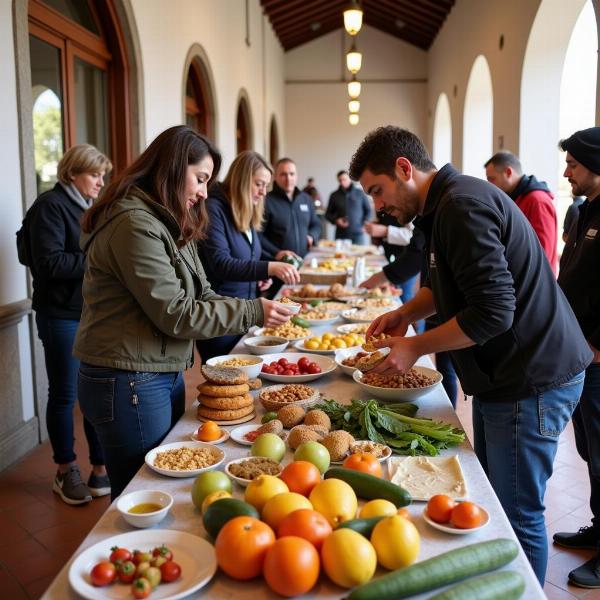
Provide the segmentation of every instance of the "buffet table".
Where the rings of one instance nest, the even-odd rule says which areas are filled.
[[[432,528],[421,517],[425,503],[417,501],[408,507],[411,517],[421,536],[420,560],[472,543],[499,538],[517,539],[468,441],[445,451],[443,455],[458,454],[467,483],[470,499],[486,508],[490,516],[490,522],[485,528],[465,536],[450,535]],[[155,529],[180,530],[207,538],[200,514],[191,501],[190,491],[193,479],[163,477],[144,465],[126,488],[125,493],[143,489],[157,489],[166,491],[174,497],[174,504],[169,514]],[[68,577],[69,567],[74,558],[86,549],[100,541],[106,540],[108,556],[111,537],[134,530],[121,516],[113,502],[88,535],[74,555],[57,576],[42,598],[51,600],[80,597],[70,588]],[[261,578],[248,582],[237,582],[218,572],[210,583],[189,597],[252,599],[277,597]],[[352,398],[369,399],[352,379],[338,370],[308,384],[317,388],[325,398],[348,404]],[[414,403],[419,407],[418,416],[447,421],[460,428],[460,424],[443,388],[441,385]],[[523,597],[529,600],[545,597],[522,550],[517,559],[504,568],[519,571],[526,580],[526,590]],[[165,439],[164,443],[186,440],[198,426],[194,407],[188,410]],[[333,585],[323,573],[314,589],[303,597],[320,598],[340,598],[347,595],[347,591]],[[229,440],[219,446],[226,452],[225,462],[246,456],[249,448]],[[264,411],[257,401],[255,422],[259,422]],[[317,335],[333,329],[335,326],[312,328]],[[234,495],[242,497],[244,489],[234,484]],[[428,357],[423,357],[419,363],[425,366],[432,366]],[[162,598],[164,591],[159,588],[151,597]],[[245,348],[241,343],[232,352],[245,353]],[[292,455],[289,451],[283,463],[291,462]],[[427,598],[434,592],[430,592],[414,598]],[[117,597],[132,597],[128,592]]]

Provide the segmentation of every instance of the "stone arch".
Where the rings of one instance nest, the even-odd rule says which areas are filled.
[[[452,162],[452,124],[450,108],[448,97],[445,93],[441,93],[436,104],[433,129],[433,162],[439,169],[446,163]]]

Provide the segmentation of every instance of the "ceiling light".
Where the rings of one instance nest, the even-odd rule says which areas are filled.
[[[355,75],[361,69],[362,63],[362,54],[357,50],[354,41],[352,46],[346,56],[346,62],[348,70]]]
[[[358,113],[360,109],[360,101],[358,100],[350,100],[348,104],[349,112],[352,113]]]
[[[355,99],[359,97],[361,92],[361,82],[357,81],[354,75],[352,79],[348,84],[348,93],[351,99]]]
[[[344,27],[349,34],[353,36],[357,34],[361,30],[363,16],[363,12],[358,2],[354,0],[350,2],[350,3],[347,9],[343,11],[344,23]]]
[[[349,121],[350,125],[357,125],[359,122],[359,115],[356,113],[353,113],[349,114]]]

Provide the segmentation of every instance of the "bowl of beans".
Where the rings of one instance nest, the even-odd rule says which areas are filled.
[[[217,356],[206,361],[206,365],[210,366],[240,369],[246,373],[251,380],[258,377],[262,367],[263,361],[262,357],[249,354],[231,354],[229,355]]]
[[[263,407],[268,411],[276,411],[284,407],[292,404],[300,406],[306,410],[320,401],[320,395],[318,391],[308,386],[300,384],[288,384],[286,385],[276,385],[265,388],[260,392],[258,398]]]
[[[145,462],[148,467],[160,474],[178,478],[193,477],[203,472],[215,469],[222,463],[225,457],[224,451],[210,443],[188,441],[190,442],[178,442],[161,445],[151,450],[145,455]]]
[[[404,373],[384,374],[369,372],[363,373],[356,369],[352,375],[354,381],[366,391],[368,395],[384,400],[399,402],[410,402],[430,392],[442,382],[442,374],[435,370],[427,367],[415,366]]]

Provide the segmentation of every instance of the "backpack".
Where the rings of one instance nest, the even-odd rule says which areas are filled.
[[[21,264],[27,267],[32,267],[31,247],[30,244],[28,221],[28,214],[27,212],[24,219],[23,219],[21,228],[16,233],[16,240],[18,259]]]

